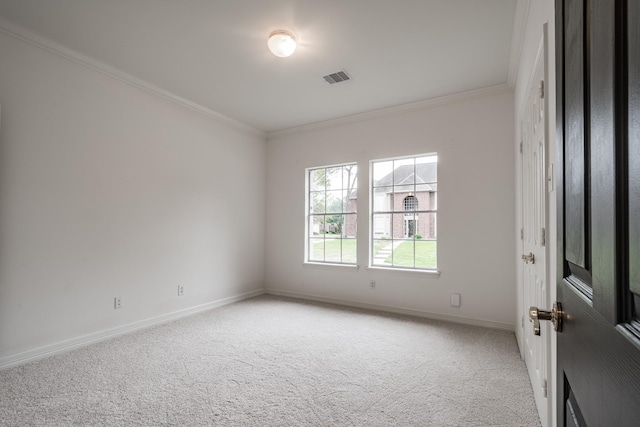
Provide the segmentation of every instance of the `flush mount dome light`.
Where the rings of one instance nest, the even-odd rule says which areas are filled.
[[[291,55],[295,51],[296,47],[296,43],[295,36],[291,32],[284,30],[275,30],[269,35],[268,42],[268,46],[270,50],[275,56],[282,57],[287,57]]]

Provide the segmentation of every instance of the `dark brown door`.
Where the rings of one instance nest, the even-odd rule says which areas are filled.
[[[558,264],[557,293],[564,310],[564,329],[558,336],[558,426],[640,426],[640,268],[640,0],[556,0],[557,93],[558,193]]]

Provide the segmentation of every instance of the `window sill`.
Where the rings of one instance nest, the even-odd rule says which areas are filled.
[[[374,272],[380,272],[394,274],[403,274],[415,276],[417,275],[422,276],[430,276],[433,278],[439,278],[441,272],[438,270],[423,270],[411,269],[395,268],[372,266],[368,266],[367,270]]]
[[[326,269],[330,269],[349,270],[354,272],[359,270],[359,266],[357,265],[350,264],[328,263],[303,262],[303,268]]]

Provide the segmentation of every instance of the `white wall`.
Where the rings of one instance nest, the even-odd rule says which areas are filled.
[[[292,295],[301,295],[417,311],[422,313],[513,329],[515,322],[515,269],[513,258],[515,189],[514,185],[513,92],[504,89],[489,91],[483,96],[408,112],[347,123],[340,121],[333,126],[272,134],[267,145],[267,213],[266,286],[269,291]],[[418,273],[390,272],[368,269],[368,162],[372,159],[435,152],[439,155],[438,184],[438,249],[439,277]],[[358,270],[341,267],[303,267],[304,228],[305,167],[358,161],[359,171]],[[462,293],[462,305],[458,308],[450,307],[451,292]],[[370,279],[378,281],[375,291],[369,288]]]
[[[520,140],[520,124],[518,118],[521,117],[538,50],[543,34],[543,29],[546,23],[548,42],[546,48],[548,57],[546,87],[545,92],[548,105],[548,163],[555,171],[556,147],[555,131],[556,127],[556,114],[555,47],[555,5],[553,0],[527,0],[528,6],[527,18],[516,81],[515,96],[516,117],[514,144],[518,145]],[[547,308],[541,309],[549,309],[556,298],[555,278],[556,274],[556,223],[556,191],[548,195],[548,221],[547,240],[549,273],[547,280],[549,284],[549,299]],[[524,348],[523,327],[530,329],[531,325],[528,320],[528,308],[522,305],[523,284],[522,279],[522,261],[518,258],[522,251],[522,243],[518,236],[515,242],[515,252],[516,256],[513,262],[517,265],[517,280],[518,319],[524,318],[524,326],[518,321],[516,328],[516,336],[522,352]],[[555,403],[556,395],[556,340],[554,335],[551,340],[551,357],[550,364],[552,371],[549,381],[550,385],[547,399],[551,402],[551,425],[556,425],[556,407]],[[522,226],[521,199],[521,176],[520,163],[518,154],[516,173],[516,228],[518,232]],[[544,426],[547,421],[543,420]]]
[[[265,136],[236,128],[0,33],[0,104],[3,110],[0,131],[0,360],[17,354],[192,307],[262,289],[264,273]],[[124,308],[114,311],[113,297],[122,296]],[[186,296],[177,297],[178,284],[185,285]]]

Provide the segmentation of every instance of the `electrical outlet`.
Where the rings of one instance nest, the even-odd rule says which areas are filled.
[[[461,305],[461,294],[457,293],[452,293],[450,296],[450,302],[451,306],[456,307],[460,307]]]
[[[115,297],[114,300],[114,309],[121,309],[122,307],[122,298],[120,297]]]
[[[184,294],[184,286],[182,285],[178,285],[178,296],[183,296]]]
[[[375,289],[376,287],[376,281],[374,280],[370,280],[370,287],[371,289]]]

